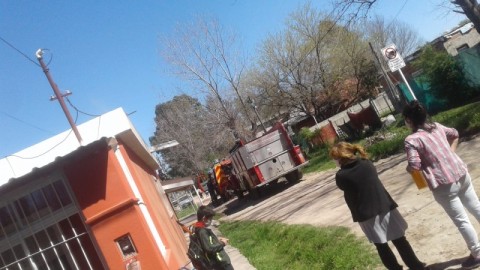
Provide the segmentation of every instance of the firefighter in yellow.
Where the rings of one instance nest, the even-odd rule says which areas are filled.
[[[218,160],[214,166],[214,171],[218,189],[221,197],[224,203],[230,199],[230,195],[227,190],[229,188],[230,182],[229,180],[230,174],[226,173],[224,168],[229,165],[231,164],[230,160],[222,160],[221,162],[219,161]]]

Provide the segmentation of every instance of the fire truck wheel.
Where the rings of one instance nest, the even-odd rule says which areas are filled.
[[[225,194],[221,194],[221,198],[223,203],[228,202],[230,198],[231,197],[227,194],[229,193]]]
[[[259,188],[253,188],[249,189],[249,195],[251,199],[255,200],[260,198],[260,192]]]
[[[303,173],[298,170],[295,170],[285,175],[285,177],[289,183],[295,183],[299,181],[303,176]]]
[[[236,190],[235,193],[238,198],[239,200],[240,198],[240,200],[244,198],[244,195],[242,190]]]

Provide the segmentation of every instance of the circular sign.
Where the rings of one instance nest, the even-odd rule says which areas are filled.
[[[392,60],[390,59],[395,59],[397,56],[397,52],[395,48],[389,47],[391,48],[386,48],[384,53],[386,58]]]

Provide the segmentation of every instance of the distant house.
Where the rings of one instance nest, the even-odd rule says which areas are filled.
[[[455,28],[450,32],[442,35],[427,43],[436,49],[445,51],[451,55],[454,56],[467,49],[477,46],[480,42],[480,35],[475,29],[473,23],[468,23],[460,27]],[[419,49],[411,54],[405,57],[405,61],[408,62],[414,61],[421,54],[421,49]]]
[[[117,109],[78,126],[83,142],[81,146],[69,130],[0,160],[0,269],[176,269],[188,263],[186,238],[177,223],[174,212],[156,175],[158,164],[149,152],[122,109]]]
[[[459,54],[459,52],[466,50],[475,46],[480,43],[480,35],[475,29],[473,23],[468,23],[460,27],[455,29],[451,32],[444,35],[434,40],[432,43],[436,43],[436,42],[440,43],[443,47],[450,55],[455,56]]]

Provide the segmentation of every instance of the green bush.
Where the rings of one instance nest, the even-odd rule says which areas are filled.
[[[470,104],[449,110],[438,114],[432,117],[433,121],[441,123],[447,126],[455,127],[461,135],[469,135],[474,134],[480,132],[480,102],[476,102]]]
[[[305,127],[304,127],[300,129],[299,134],[300,137],[308,141],[310,141],[314,136],[314,132],[312,132],[309,128]]]
[[[316,147],[311,151],[307,154],[307,159],[309,160],[309,164],[302,168],[302,172],[304,173],[308,173],[317,171],[321,171],[333,168],[335,167],[335,163],[330,159],[329,154],[329,147],[325,145],[321,145],[321,146]]]
[[[466,77],[464,68],[461,62],[460,62],[444,51],[437,50],[430,45],[423,48],[419,58],[412,63],[418,70],[422,70],[421,80],[427,82],[430,86],[432,94],[438,99],[446,102],[451,106],[456,106],[464,104],[473,98],[478,90],[476,87],[473,87]]]
[[[397,129],[395,134],[393,138],[376,143],[366,149],[371,159],[375,161],[389,156],[395,154],[402,152],[404,148],[404,140],[409,133],[406,127],[402,129]]]
[[[312,147],[310,141],[313,135],[313,132],[308,128],[304,127],[297,133],[293,136],[292,137],[293,142],[301,147],[302,151],[308,156]]]

